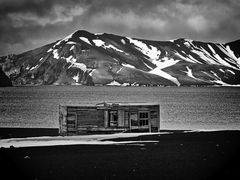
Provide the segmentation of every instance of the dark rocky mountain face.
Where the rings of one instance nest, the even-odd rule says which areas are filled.
[[[0,69],[0,87],[7,87],[12,86],[12,83],[10,79],[6,76],[4,72]]]
[[[30,51],[17,55],[13,55],[5,57],[1,57],[0,64],[3,73],[0,74],[0,81],[5,82],[10,79],[10,82],[14,85],[98,85],[103,85],[136,86],[140,85],[149,86],[171,86],[194,85],[198,86],[209,85],[240,85],[240,40],[226,44],[199,42],[187,39],[179,39],[168,41],[153,41],[126,37],[109,34],[93,34],[86,31],[77,31],[72,34],[58,41]]]

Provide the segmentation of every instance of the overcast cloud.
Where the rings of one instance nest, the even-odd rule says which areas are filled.
[[[0,0],[0,55],[5,55],[11,53],[20,53],[58,40],[77,30],[82,29],[92,32],[103,32],[154,40],[166,40],[180,38],[189,38],[194,40],[220,42],[224,43],[235,40],[240,39],[240,0],[143,0],[45,0]]]

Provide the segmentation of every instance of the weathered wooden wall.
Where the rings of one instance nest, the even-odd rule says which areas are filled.
[[[69,135],[78,134],[85,131],[97,130],[99,129],[103,130],[120,128],[131,129],[130,117],[133,112],[136,113],[136,117],[139,121],[139,112],[149,112],[149,119],[148,117],[149,126],[139,127],[140,128],[146,128],[150,131],[154,130],[155,131],[159,131],[160,127],[160,110],[159,105],[140,105],[136,106],[130,105],[125,106],[116,106],[108,107],[86,106],[59,106],[59,131],[60,135]],[[109,125],[109,111],[117,111],[117,126],[111,127]],[[137,126],[134,127],[137,128]]]

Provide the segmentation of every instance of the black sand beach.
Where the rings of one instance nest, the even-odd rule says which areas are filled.
[[[0,149],[1,164],[1,176],[7,179],[100,179],[213,179],[217,178],[232,179],[236,179],[240,178],[240,147],[239,143],[240,135],[240,131],[225,131],[203,132],[190,132],[186,133],[179,131],[175,131],[171,134],[155,135],[117,139],[113,141],[138,140],[138,141],[149,140],[160,141],[157,143],[149,143],[129,145],[78,145],[56,146],[43,147],[3,148]]]

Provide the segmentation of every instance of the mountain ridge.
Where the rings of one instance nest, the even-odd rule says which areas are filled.
[[[205,86],[209,85],[230,86],[240,85],[240,40],[233,41],[225,44],[196,41],[190,39],[182,38],[166,41],[158,41],[141,39],[128,37],[105,33],[96,33],[94,34],[84,30],[78,30],[62,39],[35,49],[16,55],[11,55],[0,58],[0,69],[9,79],[14,86],[29,85],[104,85],[131,86]]]

